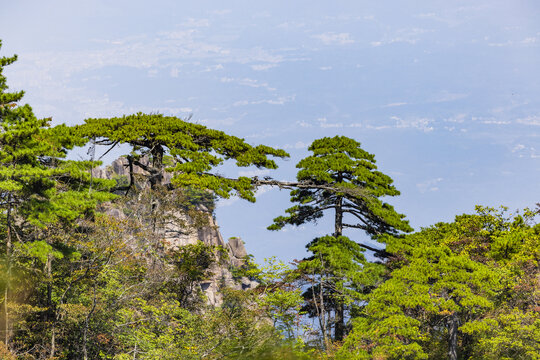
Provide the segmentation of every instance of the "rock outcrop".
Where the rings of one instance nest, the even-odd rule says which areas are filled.
[[[216,221],[211,211],[204,205],[198,203],[197,210],[205,218],[202,226],[196,226],[195,221],[186,211],[172,208],[165,210],[167,220],[159,224],[159,228],[155,229],[155,234],[161,239],[164,249],[172,249],[196,243],[200,241],[209,246],[219,246],[227,252],[226,261],[217,263],[210,268],[212,276],[199,284],[204,292],[209,305],[218,306],[222,303],[221,288],[226,287],[241,290],[250,289],[256,287],[257,283],[245,277],[238,279],[233,276],[231,269],[243,266],[247,253],[243,241],[239,238],[232,238],[225,242],[220,232]],[[105,168],[93,168],[93,176],[101,178],[114,179],[121,184],[129,184],[130,177],[128,160],[122,156]],[[151,186],[144,180],[149,174],[140,167],[133,165],[133,173],[136,179],[136,187],[141,195]],[[110,204],[103,207],[103,211],[115,218],[122,219],[126,216],[123,210]],[[164,172],[162,178],[162,185],[170,184],[171,174]],[[145,200],[139,196],[139,201]]]

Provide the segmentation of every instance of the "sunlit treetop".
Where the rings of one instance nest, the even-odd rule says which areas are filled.
[[[315,140],[308,149],[313,153],[300,161],[297,165],[298,170],[297,179],[301,187],[291,191],[291,202],[298,204],[286,210],[287,215],[276,218],[269,229],[274,230],[280,229],[288,224],[299,225],[309,222],[316,221],[322,217],[324,211],[332,209],[337,212],[339,219],[336,223],[336,235],[341,235],[341,228],[356,228],[364,231],[371,235],[378,235],[387,233],[396,235],[401,232],[408,232],[412,230],[405,219],[404,215],[397,213],[390,204],[383,202],[380,198],[386,196],[396,196],[401,193],[392,185],[393,181],[390,177],[377,170],[374,156],[361,148],[361,144],[355,140],[344,136],[336,136]],[[342,215],[347,215],[355,223],[347,223]]]
[[[19,216],[36,225],[42,225],[62,219],[67,221],[71,221],[82,215],[92,212],[97,202],[111,199],[108,189],[112,183],[103,179],[92,180],[88,170],[91,165],[87,162],[64,160],[67,150],[77,142],[64,125],[53,129],[49,128],[50,118],[38,119],[28,104],[20,105],[24,92],[8,92],[7,80],[3,74],[3,68],[13,63],[18,57],[0,57],[0,209],[11,214],[15,208]]]
[[[234,193],[247,200],[254,201],[254,190],[251,179],[247,177],[240,177],[235,179],[223,177],[215,171],[215,167],[224,164],[229,160],[234,161],[237,167],[245,167],[254,166],[258,168],[276,169],[277,165],[271,157],[285,158],[290,155],[283,150],[261,145],[252,146],[240,138],[175,117],[158,114],[136,114],[112,118],[87,119],[84,124],[77,127],[75,131],[88,141],[94,141],[98,144],[113,146],[120,144],[128,144],[132,146],[132,151],[128,159],[158,178],[163,170],[174,173],[171,181],[175,186],[212,190],[216,195],[227,198]],[[163,159],[166,155],[171,156],[173,161],[165,166]],[[151,160],[147,165],[140,161],[145,155]]]

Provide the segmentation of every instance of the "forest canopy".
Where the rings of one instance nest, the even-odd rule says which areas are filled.
[[[297,179],[289,181],[243,176],[234,178],[221,175],[216,167],[229,162],[237,166],[274,170],[289,154],[281,149],[247,143],[244,139],[172,116],[138,113],[121,117],[88,119],[79,125],[50,127],[51,119],[38,119],[29,105],[20,104],[25,92],[9,92],[3,69],[17,60],[16,56],[0,58],[0,332],[0,358],[5,359],[501,359],[540,359],[540,225],[536,223],[540,207],[511,212],[506,208],[477,207],[474,213],[458,215],[452,222],[441,222],[414,232],[404,214],[398,213],[385,198],[401,195],[390,177],[377,169],[375,158],[357,140],[342,136],[315,139],[309,147],[310,154],[297,163]],[[268,227],[276,232],[284,227],[306,225],[327,216],[335,220],[324,236],[305,240],[308,256],[289,265],[273,258],[260,265],[240,250],[239,239],[231,239],[228,245],[203,242],[211,234],[219,239],[213,217],[213,198],[235,195],[252,202],[260,186],[273,186],[290,190],[292,205]],[[109,151],[120,145],[130,146],[121,163],[128,179],[96,175],[101,162],[95,157],[95,147],[102,145]],[[67,155],[81,145],[90,147],[88,160],[68,160]],[[171,238],[184,239],[195,235],[195,242],[171,246]],[[362,234],[379,243],[377,248],[364,242]],[[210,286],[216,286],[214,303],[210,301]]]

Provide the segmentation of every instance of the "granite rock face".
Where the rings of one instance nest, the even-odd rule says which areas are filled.
[[[92,169],[93,176],[97,178],[116,179],[125,178],[123,179],[128,180],[130,176],[129,163],[127,157],[120,157],[112,162],[109,166],[103,167],[99,167]],[[133,173],[137,181],[137,186],[144,188],[150,185],[142,179],[146,176],[151,175],[139,166],[135,165],[133,167]],[[162,175],[162,183],[165,184],[170,183],[171,177],[172,177],[171,173],[163,172]],[[139,159],[143,164],[149,162],[148,158]]]
[[[197,209],[206,218],[203,226],[194,226],[194,221],[187,213],[177,209],[167,210],[167,220],[156,231],[156,235],[162,240],[164,249],[172,249],[196,243],[200,241],[207,245],[222,247],[228,254],[226,262],[217,263],[210,268],[212,276],[208,279],[200,283],[201,288],[205,293],[208,305],[219,306],[222,302],[221,288],[226,287],[241,290],[251,289],[257,286],[257,282],[244,278],[236,279],[230,269],[243,265],[247,254],[243,241],[239,238],[231,238],[226,243],[219,231],[219,227],[211,211],[203,205],[197,205]],[[91,171],[95,177],[128,181],[130,176],[128,160],[122,156],[105,168],[95,168]],[[148,183],[144,181],[144,177],[150,174],[134,164],[133,170],[136,180],[136,187],[141,193],[150,187]],[[125,219],[124,211],[111,204],[105,204],[101,209],[110,216],[119,219]],[[171,173],[164,173],[162,179],[162,186],[170,183]],[[148,161],[144,159],[140,161]]]
[[[245,263],[244,259],[247,254],[243,241],[239,238],[231,238],[226,243],[220,233],[216,220],[208,213],[208,223],[203,227],[197,229],[182,227],[171,225],[164,229],[164,237],[168,247],[176,248],[190,244],[194,244],[201,240],[205,245],[216,246],[221,246],[228,254],[228,258],[225,263],[212,265],[211,269],[212,277],[200,283],[201,288],[205,293],[209,305],[219,306],[222,302],[222,298],[220,288],[224,286],[239,290],[243,290],[255,288],[258,284],[244,277],[239,279],[235,279],[230,269],[239,267]],[[189,223],[189,217],[185,220]],[[183,215],[179,212],[178,216]]]

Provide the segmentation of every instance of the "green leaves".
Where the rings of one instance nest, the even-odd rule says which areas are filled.
[[[0,128],[0,196],[13,199],[10,203],[4,204],[4,208],[12,208],[17,210],[14,216],[21,216],[33,224],[42,226],[60,219],[71,221],[77,217],[91,211],[98,201],[110,200],[111,196],[99,191],[107,191],[111,184],[97,178],[93,183],[95,191],[89,192],[90,183],[89,164],[84,162],[64,161],[67,149],[78,143],[72,133],[64,126],[49,129],[50,119],[37,119],[29,105],[18,106],[17,102],[21,100],[23,93],[7,94],[6,78],[1,75],[4,66],[11,64],[17,57],[11,58],[2,58],[0,62]]]
[[[357,141],[343,136],[315,140],[308,149],[313,153],[297,164],[297,188],[291,191],[291,201],[296,204],[285,211],[286,215],[275,218],[268,230],[278,230],[287,225],[297,226],[320,219],[331,209],[334,213],[334,228],[333,236],[325,236],[315,239],[306,247],[314,255],[300,262],[298,269],[311,288],[311,296],[308,289],[304,295],[311,315],[319,318],[320,329],[324,340],[324,346],[328,347],[332,327],[334,327],[334,338],[338,341],[342,341],[345,331],[345,313],[354,305],[358,305],[363,298],[363,294],[369,292],[375,285],[381,276],[381,266],[367,263],[364,257],[362,245],[342,235],[345,228],[359,229],[373,237],[389,234],[397,235],[403,232],[412,231],[403,215],[399,214],[388,204],[381,201],[379,197],[400,195],[392,184],[392,179],[376,170],[374,156],[363,150]],[[384,258],[384,251],[364,245],[379,256]]]
[[[343,215],[350,218],[351,223],[347,223],[345,218],[338,227],[358,228],[372,235],[387,233],[396,234],[400,232],[408,232],[412,230],[402,215],[397,213],[389,204],[382,202],[379,198],[385,196],[394,196],[399,195],[399,191],[392,185],[392,179],[386,175],[376,170],[374,155],[370,154],[362,149],[357,141],[343,136],[315,140],[308,149],[314,154],[301,160],[297,165],[298,170],[297,181],[306,185],[301,188],[291,191],[291,202],[300,204],[285,210],[289,215],[277,217],[268,229],[275,230],[283,228],[286,224],[297,225],[315,221],[321,217],[326,210],[339,208]]]
[[[74,131],[87,141],[94,140],[98,143],[114,146],[118,144],[128,144],[132,146],[132,156],[136,161],[147,155],[151,160],[151,172],[159,173],[164,170],[173,173],[171,182],[178,187],[188,187],[196,189],[213,191],[219,196],[227,198],[234,194],[250,201],[255,201],[254,189],[249,178],[226,178],[213,171],[215,167],[233,159],[238,167],[254,166],[260,168],[276,169],[277,165],[270,157],[285,158],[289,156],[285,151],[262,145],[254,146],[247,144],[243,139],[174,117],[138,113],[120,118],[102,119],[86,119],[84,125],[77,126]],[[168,156],[166,166],[163,160],[163,156]]]
[[[17,309],[11,314],[12,308],[19,308],[19,302],[32,298],[40,291],[31,286],[33,282],[47,288],[46,296],[39,311],[43,326],[50,327],[56,315],[55,306],[61,296],[56,296],[52,290],[53,278],[53,264],[62,260],[67,264],[77,260],[76,251],[66,257],[56,236],[49,231],[48,226],[56,227],[75,228],[78,220],[91,217],[98,203],[112,199],[113,195],[109,193],[110,182],[90,178],[88,162],[64,161],[67,150],[80,143],[63,125],[54,130],[49,129],[50,119],[37,119],[29,105],[19,105],[23,92],[9,93],[5,78],[2,74],[3,67],[15,61],[16,57],[7,58],[3,57],[0,62],[0,237],[5,253],[4,281],[1,285],[3,295],[3,319],[2,328],[6,336],[4,340],[8,348],[11,338],[23,336],[25,328],[24,313],[19,316],[16,332],[11,330],[16,322]],[[29,313],[36,312],[36,307],[29,306]],[[33,276],[21,277],[16,274],[28,274]],[[21,307],[28,306],[24,302]]]
[[[17,60],[15,56],[0,58],[0,240],[5,256],[0,257],[1,330],[7,338],[4,354],[11,349],[35,358],[180,359],[229,359],[315,358],[317,350],[304,351],[304,339],[331,353],[341,345],[337,359],[446,359],[450,347],[464,359],[539,359],[540,329],[539,293],[540,225],[532,224],[538,210],[508,215],[508,210],[477,207],[477,214],[457,216],[453,223],[439,223],[413,234],[407,220],[382,198],[400,194],[390,177],[377,170],[374,155],[364,151],[358,141],[341,135],[315,140],[309,148],[310,155],[298,162],[297,183],[245,177],[229,178],[217,172],[224,165],[277,169],[276,159],[290,156],[284,151],[263,145],[250,145],[240,138],[175,117],[140,113],[114,118],[87,119],[83,125],[50,127],[51,119],[37,119],[29,105],[19,104],[25,92],[9,92],[3,68]],[[307,245],[310,255],[293,269],[272,258],[261,270],[249,260],[236,274],[260,282],[256,288],[245,292],[222,287],[223,307],[207,307],[200,284],[217,277],[225,255],[223,248],[197,244],[173,249],[166,246],[170,234],[189,226],[189,232],[208,224],[206,209],[212,210],[215,196],[227,198],[233,195],[255,202],[255,186],[274,185],[290,189],[292,206],[268,228],[274,230],[319,221],[330,209],[334,216],[333,234],[316,238]],[[90,171],[101,162],[65,160],[68,150],[90,143],[112,147],[125,144],[131,147],[124,163],[132,172],[112,180],[93,178]],[[110,214],[95,214],[97,204],[116,198],[110,191],[134,185],[133,166],[150,182],[152,191],[140,193],[110,207]],[[387,246],[384,250],[361,244],[356,236],[342,236],[346,229],[358,229]],[[387,261],[373,264],[365,254],[366,248]],[[300,318],[305,314],[319,320],[315,330]],[[234,281],[224,272],[224,284]],[[354,329],[345,339],[349,325]],[[318,329],[321,336],[312,342]]]
[[[264,311],[267,317],[273,321],[274,327],[285,335],[289,340],[296,339],[299,335],[294,328],[299,317],[302,313],[301,309],[303,301],[301,294],[301,289],[294,286],[290,281],[293,276],[293,270],[287,265],[273,257],[265,259],[265,265],[260,268],[247,256],[245,266],[237,271],[237,275],[243,275],[251,279],[255,279],[260,285],[250,293],[254,296],[254,302]]]
[[[467,323],[460,329],[465,333],[469,334],[478,338],[478,342],[473,351],[476,357],[487,359],[540,359],[539,351],[540,337],[540,317],[537,313],[531,312],[524,312],[517,308],[504,308],[498,310],[497,315]]]
[[[48,257],[51,256],[57,259],[61,259],[65,256],[60,251],[54,250],[54,248],[45,241],[41,240],[25,244],[18,244],[18,248],[24,255],[36,258],[44,265],[47,261]]]
[[[367,299],[368,303],[361,317],[355,321],[354,330],[341,352],[361,354],[374,357],[378,354],[388,354],[387,359],[418,358],[442,358],[450,345],[450,330],[453,323],[458,322],[459,355],[463,358],[517,358],[532,359],[539,350],[535,335],[517,330],[521,325],[534,333],[540,321],[540,317],[531,307],[538,286],[531,283],[532,276],[538,276],[538,257],[534,261],[528,254],[538,254],[539,244],[535,229],[520,219],[521,215],[506,217],[504,208],[501,212],[488,208],[477,208],[478,214],[457,216],[454,223],[440,223],[416,233],[399,238],[387,237],[388,251],[393,254],[389,265],[394,268],[387,280],[370,294]],[[416,350],[407,355],[413,346]]]

